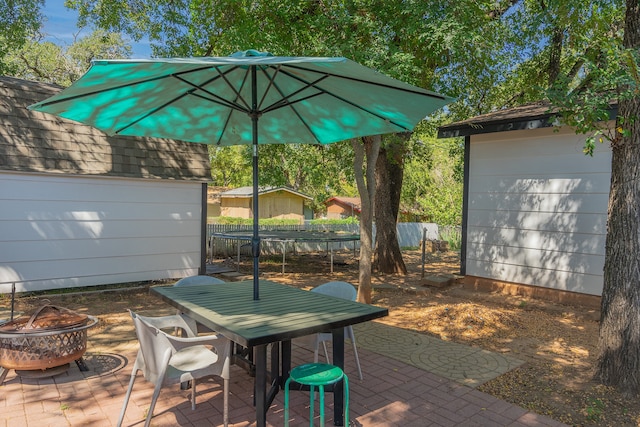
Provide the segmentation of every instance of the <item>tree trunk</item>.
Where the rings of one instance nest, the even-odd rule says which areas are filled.
[[[374,172],[381,143],[381,135],[369,137],[363,137],[361,142],[355,139],[351,141],[355,153],[354,162],[355,177],[361,200],[360,229],[359,283],[357,297],[358,302],[370,304],[372,300],[372,290],[371,283],[373,240],[372,236],[373,216],[373,210],[375,195],[375,176]]]
[[[614,387],[628,396],[637,396],[640,392],[640,209],[640,97],[637,90],[632,99],[620,99],[617,124],[623,130],[612,144],[612,169],[604,273],[604,286],[602,297],[598,356],[596,376],[603,383]],[[626,0],[624,48],[637,50],[640,46],[640,3],[636,0]]]
[[[407,270],[403,260],[397,236],[397,221],[399,210],[400,198],[403,176],[403,161],[405,153],[404,141],[391,144],[386,148],[381,148],[377,161],[375,170],[376,188],[376,193],[374,214],[376,227],[376,238],[373,265],[373,269],[379,272],[393,274],[397,273],[406,274]]]
[[[556,27],[553,32],[550,49],[548,71],[548,86],[552,87],[559,75],[561,70],[562,49],[563,47],[564,33],[563,29]]]

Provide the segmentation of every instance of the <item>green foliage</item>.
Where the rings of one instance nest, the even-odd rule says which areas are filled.
[[[22,0],[16,1],[0,0],[0,75],[5,75],[68,86],[85,72],[94,58],[115,58],[130,57],[131,47],[125,43],[120,34],[97,30],[85,37],[75,40],[70,46],[62,46],[55,43],[43,41],[45,35],[40,32],[42,23],[45,18],[40,10],[44,5],[44,0]]]
[[[461,227],[457,226],[439,226],[439,240],[443,240],[448,242],[449,249],[455,251],[459,251],[461,247],[462,243],[462,232]]]
[[[79,39],[66,48],[55,43],[31,39],[27,40],[24,45],[6,53],[5,62],[11,71],[10,75],[24,79],[54,83],[64,86],[68,86],[84,74],[89,67],[92,59],[120,58],[130,56],[132,47],[128,46],[119,34],[107,33],[102,30],[97,30],[87,36]]]
[[[34,36],[38,31],[43,19],[40,9],[44,6],[44,0],[22,0],[18,1],[8,0],[0,0],[0,75],[11,75],[14,71],[13,66],[6,62],[5,58],[8,53],[19,49],[26,43],[29,38]]]
[[[606,406],[602,400],[597,398],[590,398],[588,406],[584,410],[587,416],[588,420],[595,423],[599,422],[602,418]]]
[[[611,126],[608,122],[613,118],[611,113],[614,103],[637,96],[640,90],[640,79],[638,71],[640,62],[640,54],[637,50],[623,49],[620,38],[614,38],[602,46],[607,58],[606,62],[584,57],[584,76],[577,80],[563,74],[548,92],[549,98],[555,106],[559,108],[562,123],[573,126],[578,133],[587,135],[584,148],[584,153],[592,157],[597,143],[614,142],[621,137],[629,136],[625,125],[628,120],[638,120],[633,117],[618,117],[616,126]]]
[[[413,133],[411,145],[412,149],[405,159],[405,170],[401,198],[401,211],[412,213],[418,221],[434,222],[441,225],[460,225],[462,212],[462,176],[463,149],[460,139],[438,139],[429,135],[430,129],[421,127]]]
[[[247,146],[238,146],[220,147],[213,145],[208,146],[213,184],[213,185],[225,187],[237,187],[248,186],[252,184],[252,154],[251,147]]]
[[[619,48],[623,0],[533,1],[492,0],[445,2],[354,0],[311,1],[305,0],[141,0],[134,2],[115,0],[67,0],[66,4],[79,11],[81,23],[92,23],[109,31],[122,32],[134,38],[149,37],[155,56],[227,55],[235,51],[253,48],[279,55],[345,56],[401,80],[456,96],[459,100],[447,107],[448,120],[465,119],[474,115],[543,98],[550,85],[564,83],[558,94],[587,85],[600,72],[612,78],[615,64],[632,76],[639,75],[635,53],[622,53]],[[433,129],[442,121],[440,116],[423,122],[405,149],[407,153],[401,209],[441,224],[459,224],[461,220],[462,145],[460,141],[435,141]],[[260,185],[286,185],[314,197],[313,209],[317,212],[323,209],[322,202],[332,195],[357,195],[353,181],[350,144],[335,148],[281,145],[260,148]],[[246,151],[241,149],[228,155],[212,151],[212,172],[217,185],[246,185],[250,177],[249,156]],[[584,108],[574,126],[594,122],[584,114],[602,110],[584,99],[567,100],[567,109]],[[593,93],[609,86],[593,86]]]
[[[285,144],[259,146],[259,178],[261,186],[285,186],[313,197],[312,206],[313,211],[320,212],[324,209],[324,201],[334,195],[351,196],[358,194],[354,187],[351,145],[345,142],[325,146]],[[248,146],[216,147],[212,145],[209,149],[212,168],[213,185],[232,187],[248,186],[252,184],[252,149]]]
[[[324,201],[335,195],[352,196],[358,194],[354,187],[352,146],[347,141],[324,146],[299,144],[282,144],[261,146],[259,159],[260,179],[260,185],[287,186],[308,195],[313,198],[311,206],[315,212],[321,212],[325,209]]]

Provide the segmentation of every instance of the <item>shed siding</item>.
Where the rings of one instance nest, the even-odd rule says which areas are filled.
[[[302,197],[292,194],[280,191],[275,193],[270,193],[259,197],[260,218],[296,219],[301,222],[304,220],[303,204],[304,200]]]
[[[221,198],[221,216],[231,217],[238,218],[252,218],[251,209],[251,199],[247,198]]]
[[[1,173],[0,179],[0,292],[9,292],[14,281],[18,292],[170,278],[197,274],[200,263],[201,186],[199,182],[58,176],[41,174]]]
[[[341,219],[354,216],[358,216],[354,208],[350,206],[344,206],[334,202],[327,205],[327,218],[332,219]]]
[[[297,219],[301,222],[304,221],[304,198],[284,191],[277,191],[258,196],[258,200],[260,213],[259,218]],[[252,218],[253,207],[251,197],[226,197],[222,194],[221,198],[220,213],[222,216],[242,218]]]
[[[599,145],[593,158],[582,154],[584,136],[576,135],[569,128],[556,132],[550,128],[496,133],[472,136],[470,152],[466,274],[486,278],[596,295],[600,295],[602,290],[608,195],[609,191],[611,152],[606,144]]]

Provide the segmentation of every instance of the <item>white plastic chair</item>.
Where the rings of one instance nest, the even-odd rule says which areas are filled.
[[[150,425],[156,403],[162,386],[182,383],[190,381],[192,389],[191,395],[192,411],[196,408],[196,379],[214,375],[222,378],[224,401],[223,417],[224,427],[228,426],[228,406],[230,359],[230,340],[220,335],[196,336],[196,326],[194,321],[185,316],[176,315],[157,317],[143,317],[129,310],[133,320],[140,347],[132,371],[130,381],[117,425],[118,427],[122,425],[127,406],[138,371],[142,371],[145,379],[156,385],[146,419],[145,427]],[[187,338],[177,337],[168,334],[161,329],[172,329],[177,327],[182,329],[187,333]]]
[[[207,285],[212,285],[226,283],[222,280],[211,276],[203,275],[197,275],[195,276],[188,276],[180,279],[172,286],[184,286]],[[197,333],[210,333],[214,331],[201,324],[197,323]],[[177,314],[182,314],[178,309]]]
[[[226,283],[225,281],[211,276],[203,275],[199,275],[195,276],[191,276],[185,277],[177,281],[173,286],[183,286],[206,285],[212,285]],[[244,353],[249,355],[248,357],[252,364],[252,360],[250,355],[252,352],[250,348],[245,350],[244,348],[235,343],[232,343],[234,347],[232,349],[232,354],[237,353]],[[209,333],[216,332],[209,328],[197,322],[197,333]],[[185,315],[178,310],[177,314]]]
[[[310,291],[349,300],[355,301],[357,296],[357,292],[354,286],[347,282],[339,281],[334,281],[321,284]],[[326,345],[326,341],[332,341],[332,333],[317,333],[315,339],[314,362],[318,363],[319,346],[321,342],[324,350],[327,363],[331,363],[329,357]],[[344,336],[351,341],[355,358],[357,368],[360,380],[363,379],[361,368],[356,346],[356,340],[352,326],[347,326],[344,330]]]
[[[203,275],[198,275],[194,276],[190,276],[179,279],[173,286],[185,286],[200,285],[217,284],[226,283],[222,280],[211,276]]]

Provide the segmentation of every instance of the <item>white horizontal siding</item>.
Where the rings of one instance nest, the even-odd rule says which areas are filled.
[[[152,280],[196,274],[200,265],[201,195],[201,182],[191,182],[62,176],[34,174],[1,173],[0,179],[0,292],[9,292],[14,281],[18,292],[64,287],[86,286],[144,280]]]
[[[585,156],[582,152],[585,137],[573,134],[570,130],[555,132],[551,129],[539,129],[472,136],[470,152],[466,274],[492,279],[597,295],[601,294],[610,174],[611,153],[606,145],[599,145],[594,157]]]

